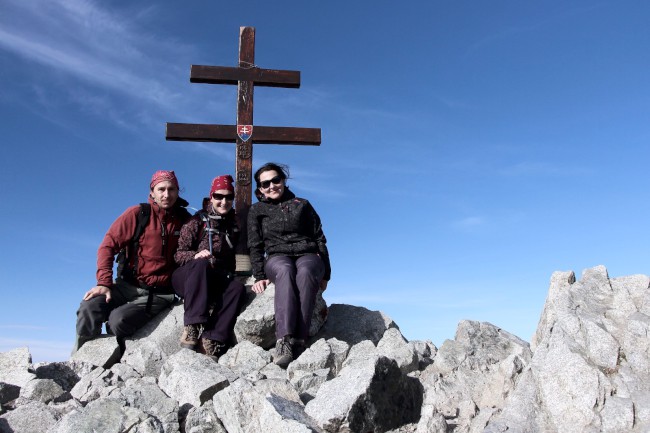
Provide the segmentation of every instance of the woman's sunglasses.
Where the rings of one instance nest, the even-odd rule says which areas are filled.
[[[279,175],[274,177],[269,180],[261,181],[260,183],[260,187],[264,189],[266,189],[270,187],[271,183],[275,185],[280,185],[283,179]]]
[[[234,194],[223,194],[213,193],[212,196],[213,199],[217,200],[221,200],[226,199],[224,200],[230,201],[234,200]]]

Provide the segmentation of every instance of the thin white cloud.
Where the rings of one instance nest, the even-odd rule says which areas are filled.
[[[226,143],[217,143],[195,142],[186,142],[182,145],[187,146],[187,150],[192,151],[203,153],[207,153],[212,155],[220,159],[225,159],[229,161],[235,161],[235,151],[234,144]]]
[[[509,176],[566,176],[580,174],[580,175],[587,174],[591,172],[589,169],[583,167],[575,166],[568,167],[564,164],[544,162],[540,161],[524,161],[499,169],[498,173],[502,175]]]
[[[564,10],[560,10],[556,13],[544,19],[535,22],[531,22],[527,25],[523,25],[507,27],[503,27],[499,31],[484,37],[468,47],[464,55],[468,56],[485,47],[491,45],[513,38],[520,37],[519,35],[526,33],[531,33],[549,25],[576,15],[582,14],[592,10],[603,6],[604,4],[591,4],[587,6],[572,7],[571,5],[563,5]]]
[[[51,70],[51,80],[33,89],[36,101],[41,102],[45,117],[56,122],[56,110],[68,102],[95,116],[107,119],[126,129],[137,129],[133,122],[153,128],[160,128],[161,119],[174,117],[174,113],[187,113],[177,90],[187,79],[187,71],[179,71],[181,67],[189,68],[188,56],[192,55],[192,48],[139,31],[136,20],[151,14],[151,8],[128,16],[102,8],[101,3],[77,0],[35,0],[27,2],[11,2],[0,17],[0,51],[12,53]],[[170,65],[166,60],[170,54],[179,60],[178,64]],[[43,68],[32,70],[42,74]]]
[[[486,224],[486,221],[484,217],[476,216],[466,217],[452,222],[452,227],[459,229],[470,229],[482,226]]]
[[[198,55],[192,46],[150,32],[151,24],[157,17],[158,7],[108,3],[88,0],[6,0],[0,19],[0,56],[6,51],[42,67],[34,69],[27,68],[26,73],[43,74],[44,67],[51,71],[47,83],[34,89],[35,100],[43,104],[37,113],[55,123],[73,130],[75,125],[64,125],[75,120],[60,120],[60,111],[69,111],[68,103],[91,115],[113,123],[124,129],[147,134],[153,130],[158,131],[164,121],[179,122],[208,123],[204,117],[209,116],[209,123],[225,123],[220,118],[232,118],[237,98],[211,98],[215,94],[206,91],[205,86],[194,85],[187,87],[189,66]],[[282,106],[318,105],[318,100],[324,96],[315,92],[299,97],[288,91],[273,97],[273,103]],[[208,147],[201,147],[202,151],[213,151]]]
[[[11,324],[9,325],[0,325],[0,329],[9,329],[16,330],[14,329],[25,330],[33,330],[38,331],[50,329],[48,327],[40,326],[29,325],[15,324]]]

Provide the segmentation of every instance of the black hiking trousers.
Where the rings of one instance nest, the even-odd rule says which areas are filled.
[[[158,313],[171,306],[175,299],[175,294],[154,293],[151,299],[151,305],[148,312],[146,307],[149,300],[149,290],[134,285],[121,280],[111,286],[111,301],[107,303],[105,295],[96,296],[86,301],[82,301],[77,312],[76,340],[73,352],[77,350],[87,341],[101,335],[103,323],[107,322],[107,329],[120,340],[132,335]]]

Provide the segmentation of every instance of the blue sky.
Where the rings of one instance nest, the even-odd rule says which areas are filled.
[[[97,247],[111,222],[127,207],[146,200],[150,175],[157,169],[175,169],[190,205],[197,207],[215,175],[234,172],[234,144],[166,142],[165,122],[235,124],[236,87],[189,83],[190,64],[237,66],[239,26],[256,27],[256,64],[262,68],[301,70],[301,89],[256,88],[254,124],[323,128],[321,147],[259,145],[254,148],[254,168],[269,160],[287,163],[291,169],[290,188],[313,203],[323,220],[332,259],[332,280],[325,295],[327,303],[345,303],[383,311],[394,319],[408,339],[430,339],[437,345],[454,336],[457,323],[464,319],[488,321],[529,341],[537,325],[552,272],[606,265],[611,277],[648,273],[648,171],[650,131],[650,3],[643,1],[513,1],[313,2],[295,1],[269,2],[41,0],[0,0],[0,135],[3,142],[0,175],[7,192],[0,211],[0,351],[28,345],[35,361],[67,360],[74,338],[75,313],[82,294],[94,284]]]

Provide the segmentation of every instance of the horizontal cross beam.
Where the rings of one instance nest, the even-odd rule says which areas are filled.
[[[300,71],[264,69],[256,67],[244,68],[246,67],[229,67],[215,66],[191,65],[190,82],[195,83],[226,84],[237,84],[241,81],[249,81],[259,86],[291,88],[300,88]]]
[[[183,123],[167,123],[166,136],[166,140],[183,141],[216,142],[235,143],[237,138],[236,125],[191,124]],[[256,144],[300,144],[317,146],[321,144],[321,128],[282,127],[254,126],[251,140]]]

